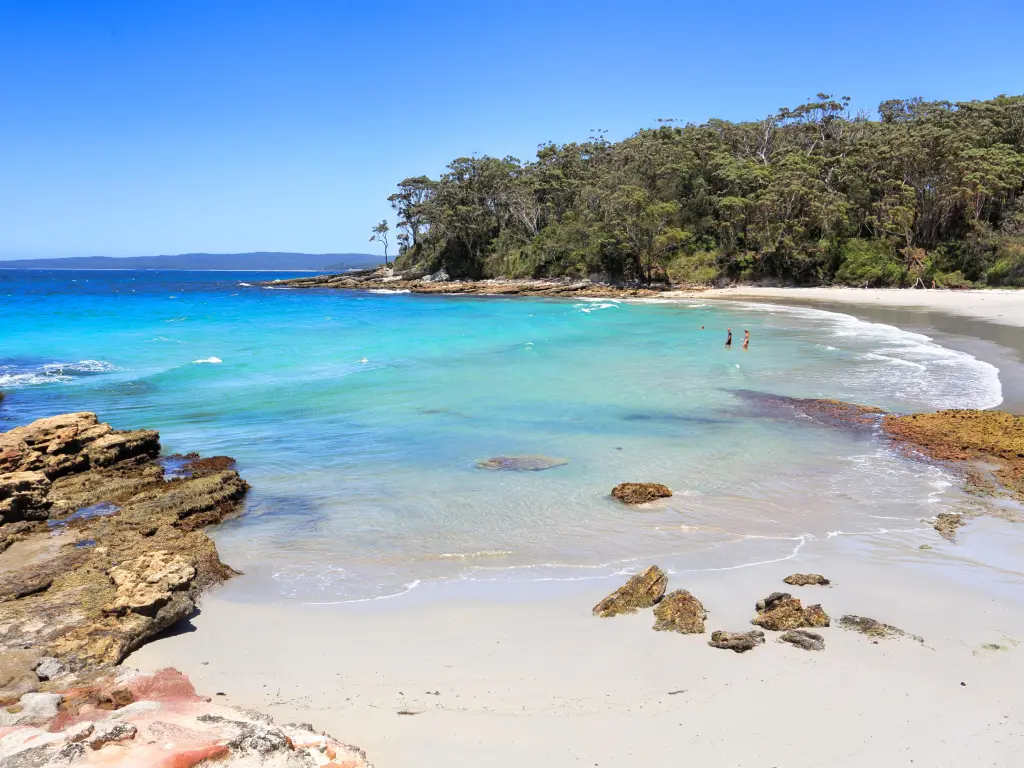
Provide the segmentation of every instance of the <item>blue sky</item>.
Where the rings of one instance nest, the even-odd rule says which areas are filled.
[[[957,100],[1024,92],[1024,58],[1019,54],[1024,5],[1017,0],[858,2],[854,3],[788,2],[459,2],[227,1],[67,2],[0,0],[0,258],[274,250],[321,252],[367,251],[370,226],[391,213],[385,198],[406,175],[438,175],[452,158],[476,152],[531,157],[539,142],[583,140],[597,127],[618,139],[665,116],[700,123],[709,117],[752,120],[820,91],[851,95],[855,106],[872,109],[884,98],[916,96]]]

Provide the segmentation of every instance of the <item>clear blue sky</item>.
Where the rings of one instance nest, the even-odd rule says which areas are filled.
[[[385,198],[406,175],[438,175],[452,158],[476,152],[532,157],[538,142],[584,140],[595,127],[618,139],[665,116],[699,123],[711,117],[755,119],[820,91],[851,95],[856,106],[873,109],[884,98],[916,96],[961,100],[1024,92],[1024,4],[1020,0],[803,2],[637,2],[361,2],[301,0],[77,2],[0,0],[0,258],[269,250],[324,252],[367,251],[370,226],[391,213]]]

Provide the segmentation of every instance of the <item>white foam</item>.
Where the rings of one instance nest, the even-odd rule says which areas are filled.
[[[220,358],[214,357],[208,357],[210,358],[195,360],[192,362],[195,364],[220,364],[223,362]]]
[[[11,388],[43,384],[62,383],[72,382],[78,376],[105,373],[116,370],[115,366],[108,362],[99,360],[84,360],[76,362],[57,362],[40,365],[37,369],[30,371],[20,371],[12,370],[13,366],[0,366],[0,387]]]
[[[407,289],[371,289],[367,292],[375,294],[382,294],[386,295],[393,294],[408,294],[412,292],[411,290]]]
[[[832,335],[845,348],[853,347],[858,359],[865,364],[859,369],[852,369],[843,373],[848,384],[861,383],[864,389],[891,396],[922,402],[933,408],[994,408],[1002,402],[1003,396],[997,368],[966,353],[943,347],[926,335],[905,330],[889,325],[864,321],[847,314],[817,309],[760,303],[737,302],[733,305],[750,311],[804,318],[819,323],[825,319],[831,326],[822,328],[820,333]],[[855,348],[865,346],[869,349],[862,351]]]

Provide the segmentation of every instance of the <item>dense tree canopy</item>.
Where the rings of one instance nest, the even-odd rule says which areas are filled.
[[[400,269],[444,270],[456,278],[596,276],[616,281],[715,283],[737,280],[774,280],[799,284],[910,285],[921,281],[947,286],[1024,284],[1024,95],[958,103],[894,100],[880,104],[877,119],[849,113],[849,99],[820,94],[813,101],[754,122],[675,125],[670,120],[614,144],[599,136],[582,143],[540,145],[535,161],[524,163],[513,157],[461,157],[437,180],[422,176],[406,179],[389,199],[399,218]]]

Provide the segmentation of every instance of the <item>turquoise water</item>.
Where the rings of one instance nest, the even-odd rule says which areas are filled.
[[[574,301],[264,289],[253,284],[281,274],[150,272],[0,272],[0,389],[9,395],[0,408],[0,430],[55,411],[92,410],[119,428],[159,428],[165,450],[233,455],[253,488],[245,514],[215,532],[223,559],[245,573],[252,599],[332,602],[387,597],[436,579],[572,579],[628,571],[655,558],[671,570],[730,568],[789,556],[811,537],[913,528],[961,498],[942,471],[901,459],[871,432],[851,433],[764,411],[737,390],[844,399],[900,410],[995,406],[1002,400],[996,368],[917,335],[833,313],[759,305],[670,302]],[[643,509],[627,509],[607,498],[612,486],[627,479],[663,482],[677,495]],[[569,464],[542,472],[511,473],[477,469],[476,460],[511,454],[539,454],[567,459]],[[743,328],[752,331],[750,351],[739,349]],[[736,340],[732,351],[722,345],[729,326]]]

